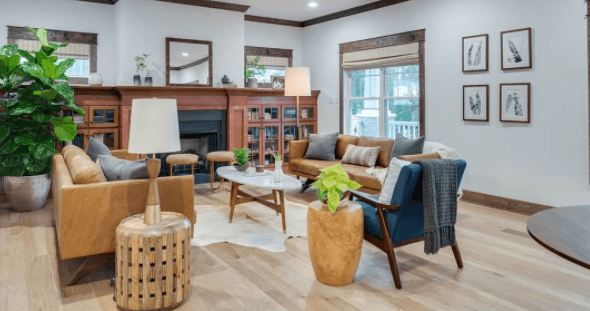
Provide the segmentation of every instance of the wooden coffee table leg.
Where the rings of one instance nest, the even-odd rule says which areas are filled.
[[[278,204],[277,191],[275,190],[271,191],[273,192],[273,197],[275,205],[276,204]],[[276,211],[276,215],[279,215],[279,211]]]
[[[173,165],[172,164],[168,165],[170,166],[170,176],[173,176]]]
[[[284,194],[284,190],[279,190],[280,204],[281,213],[282,219],[283,229],[283,233],[286,234],[286,229],[285,210],[285,203]]]
[[[231,182],[231,189],[230,204],[230,208],[229,223],[232,223],[236,201],[237,196],[238,192],[239,186],[237,183],[233,182]]]

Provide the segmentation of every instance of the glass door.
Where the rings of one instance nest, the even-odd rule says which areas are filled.
[[[261,108],[259,107],[249,107],[247,113],[247,117],[248,121],[259,121],[261,118]]]
[[[295,140],[296,140],[297,134],[297,129],[296,125],[292,124],[294,125],[283,125],[283,162],[288,164],[289,160],[289,142]]]
[[[279,125],[265,125],[264,128],[264,164],[265,166],[269,165],[273,165],[275,161],[273,156],[272,151],[280,153],[279,130]]]
[[[257,125],[248,127],[248,145],[249,161],[255,165],[260,165],[260,135],[259,136],[260,129],[259,125]]]
[[[109,107],[101,106],[93,106],[95,107],[90,107],[90,111],[89,122],[92,127],[115,127],[119,125],[118,107],[114,106]]]
[[[305,106],[301,108],[301,119],[302,121],[311,120],[315,120],[315,107],[305,107]]]
[[[263,111],[264,113],[263,118],[264,122],[279,122],[280,120],[280,111],[279,113],[280,108],[277,106],[266,106],[268,107],[264,107]]]
[[[287,121],[295,121],[297,117],[297,110],[296,106],[284,106],[283,109],[282,121],[284,122]]]
[[[307,140],[311,134],[316,134],[315,128],[314,124],[302,124],[301,127],[301,139]]]
[[[119,140],[118,135],[119,129],[90,129],[89,134],[90,138],[94,138],[100,141],[106,145],[111,150],[119,148]]]
[[[74,123],[76,123],[78,128],[84,128],[88,127],[88,113],[87,108],[81,107],[84,111],[85,115],[81,115],[76,112],[70,108],[62,107],[61,117],[70,117]]]

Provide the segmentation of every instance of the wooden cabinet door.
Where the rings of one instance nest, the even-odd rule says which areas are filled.
[[[88,107],[79,107],[84,110],[84,114],[83,116],[71,109],[66,107],[62,107],[62,110],[60,115],[63,117],[70,117],[74,123],[76,123],[78,128],[86,128],[89,126],[88,119]]]
[[[262,107],[262,119],[264,123],[268,122],[273,123],[280,122],[281,118],[281,110],[280,106],[276,105],[266,105]]]
[[[302,123],[301,126],[301,134],[300,136],[302,140],[308,140],[310,135],[312,134],[316,134],[317,129],[314,123]]]
[[[289,161],[289,142],[297,139],[297,129],[296,124],[292,123],[294,124],[283,124],[283,131],[282,135],[283,147],[283,162],[285,166]]]
[[[302,122],[316,120],[316,107],[314,106],[303,106],[299,108],[301,109],[300,113],[300,121]]]
[[[263,154],[263,162],[265,166],[273,166],[275,162],[274,157],[269,150],[270,149],[282,155],[281,148],[281,139],[280,124],[265,124],[263,127],[263,142],[264,150],[262,150]]]
[[[295,106],[286,105],[282,107],[282,121],[285,122],[296,122],[297,118],[297,107]]]
[[[119,129],[115,128],[109,129],[92,129],[88,130],[89,138],[94,138],[100,141],[106,145],[111,150],[115,149],[119,149]]]
[[[255,165],[259,165],[261,162],[261,152],[260,148],[262,144],[261,142],[262,136],[260,135],[261,131],[261,124],[255,124],[253,125],[249,125],[247,131],[247,136],[249,157],[249,161]]]
[[[119,106],[90,106],[88,120],[90,127],[118,127],[119,123]]]

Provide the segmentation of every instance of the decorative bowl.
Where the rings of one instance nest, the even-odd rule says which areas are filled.
[[[242,172],[246,171],[249,167],[249,165],[247,164],[241,166],[236,164],[234,164],[234,168],[235,167],[237,171]]]

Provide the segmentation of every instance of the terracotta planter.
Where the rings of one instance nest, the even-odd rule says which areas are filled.
[[[364,231],[364,219],[361,205],[346,199],[341,202],[340,206],[336,212],[331,213],[326,205],[318,200],[309,204],[307,220],[308,230],[308,246],[314,272],[318,281],[324,284],[334,286],[343,286],[353,282],[360,260],[362,250]]]
[[[29,212],[39,210],[45,202],[49,192],[51,184],[51,177],[47,174],[42,174],[44,175],[16,177],[4,176],[4,183],[7,199],[11,209],[17,212]]]

